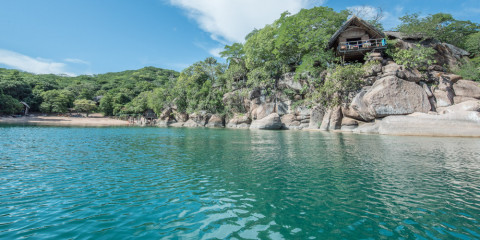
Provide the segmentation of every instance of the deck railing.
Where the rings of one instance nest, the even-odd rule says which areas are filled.
[[[373,39],[356,41],[340,42],[338,46],[338,51],[341,52],[363,51],[367,51],[377,49],[383,49],[387,48],[387,44],[386,39],[381,38],[383,39]]]

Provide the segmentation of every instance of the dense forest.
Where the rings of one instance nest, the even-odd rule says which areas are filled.
[[[235,91],[241,97],[253,88],[259,88],[268,93],[275,93],[279,79],[286,73],[295,73],[295,79],[305,81],[307,87],[296,93],[286,93],[298,104],[310,105],[314,103],[337,104],[343,100],[348,92],[358,89],[362,85],[358,81],[364,70],[364,64],[343,64],[327,46],[329,39],[352,13],[348,11],[337,12],[327,7],[317,7],[310,9],[305,9],[294,15],[285,12],[274,22],[261,29],[255,29],[245,37],[245,42],[228,45],[221,54],[227,63],[221,63],[211,57],[193,64],[179,73],[175,71],[149,67],[138,70],[72,77],[53,75],[37,75],[15,70],[0,69],[0,114],[20,114],[24,108],[21,102],[28,104],[33,112],[52,113],[66,113],[70,111],[93,112],[101,112],[108,116],[115,116],[140,114],[151,108],[159,115],[166,107],[175,107],[178,112],[191,113],[202,110],[212,113],[225,115],[239,110],[238,101],[225,101],[224,94]],[[449,14],[440,13],[423,17],[418,14],[412,14],[401,17],[401,23],[395,30],[408,34],[421,34],[426,38],[432,38],[464,48],[471,53],[470,60],[451,70],[467,79],[480,81],[480,24],[457,20]],[[392,43],[387,52],[395,61],[413,65],[418,68],[431,62],[432,53],[430,49],[397,50]],[[376,20],[369,20],[372,25],[382,28],[381,24]],[[325,79],[325,73],[331,77]]]

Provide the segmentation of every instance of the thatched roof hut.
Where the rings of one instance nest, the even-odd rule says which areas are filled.
[[[384,33],[372,25],[357,16],[354,16],[345,22],[342,26],[331,38],[327,46],[336,50],[337,55],[342,56],[346,61],[351,60],[362,60],[366,52],[383,51],[386,47],[386,37]]]

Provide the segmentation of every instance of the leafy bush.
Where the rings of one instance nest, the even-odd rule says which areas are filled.
[[[322,86],[318,88],[316,93],[313,95],[314,101],[320,102],[323,106],[335,106],[345,102],[348,100],[348,93],[355,91],[361,88],[364,84],[362,77],[365,73],[365,71],[362,64],[356,63],[358,64],[340,65],[332,69],[329,69],[329,74],[326,78]]]
[[[421,35],[425,38],[429,37],[437,39],[443,42],[446,42],[452,44],[461,48],[465,48],[465,43],[469,35],[479,31],[480,25],[469,21],[462,21],[454,19],[451,14],[439,13],[420,18],[420,14],[416,13],[414,14],[406,15],[400,18],[402,22],[397,28],[398,31],[408,34]]]
[[[17,100],[11,96],[10,95],[0,94],[0,114],[13,114],[21,112],[23,108],[23,105]]]
[[[42,92],[41,96],[43,100],[42,104],[40,105],[40,109],[42,112],[49,113],[63,113],[67,112],[69,107],[73,107],[72,106],[74,100],[74,96],[70,91],[66,90],[48,90],[50,91]]]
[[[480,67],[473,62],[468,61],[461,64],[458,69],[455,69],[454,72],[455,73],[461,76],[465,79],[467,79],[480,82]]]
[[[389,49],[388,54],[393,57],[394,60],[397,64],[405,66],[407,68],[415,68],[421,70],[425,70],[430,65],[435,63],[434,56],[437,51],[432,48],[424,47],[419,44],[415,47],[408,49]]]
[[[80,112],[84,112],[87,114],[87,118],[89,113],[96,109],[96,104],[94,101],[85,99],[77,99],[79,100],[75,100],[73,104],[74,104],[75,111],[76,110]]]
[[[480,32],[477,32],[477,33],[470,35],[467,39],[465,44],[466,50],[470,52],[473,55],[480,56]]]

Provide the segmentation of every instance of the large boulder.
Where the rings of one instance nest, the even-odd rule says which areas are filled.
[[[338,106],[327,110],[322,121],[322,123],[320,127],[320,130],[326,131],[327,130],[337,130],[341,128],[342,120],[343,116],[341,107]]]
[[[359,120],[366,121],[371,121],[375,119],[375,115],[372,109],[370,109],[364,101],[364,97],[367,92],[372,88],[370,87],[364,87],[353,99],[350,105],[347,107],[343,109],[343,115],[347,117]]]
[[[447,91],[443,91],[439,89],[435,89],[434,94],[436,101],[436,108],[440,107],[444,107],[451,106],[454,102],[454,95],[452,90],[451,89],[447,89]]]
[[[228,128],[249,128],[250,126],[251,120],[247,115],[237,114],[236,113],[228,122],[226,126]]]
[[[325,113],[323,109],[324,108],[318,107],[320,106],[316,106],[311,109],[310,116],[309,129],[319,129],[321,123],[323,119],[323,117]]]
[[[273,113],[259,120],[254,120],[250,126],[250,129],[254,129],[271,130],[277,130],[282,128],[282,124],[280,116],[276,113]]]
[[[454,85],[453,83],[453,88],[455,92],[455,95],[460,96],[473,98],[480,99],[480,83],[467,80],[458,80]]]
[[[222,116],[215,114],[209,118],[208,123],[204,126],[206,127],[215,128],[219,127],[220,128],[225,126],[225,120]]]
[[[416,69],[408,69],[404,68],[406,69],[400,70],[397,73],[397,77],[411,82],[415,82],[417,83],[426,78],[421,72]]]
[[[439,109],[438,112],[442,114],[451,113],[453,113],[465,111],[475,111],[480,112],[480,100],[470,100],[468,101],[467,101],[457,104],[444,108]]]
[[[286,114],[281,117],[281,121],[283,125],[283,129],[289,129],[298,130],[302,129],[302,124],[298,119],[297,121],[297,116],[294,114]]]
[[[183,124],[182,126],[185,127],[203,127],[206,125],[200,124],[191,119],[190,119],[188,120],[184,123]]]
[[[301,91],[302,89],[302,85],[300,80],[296,80],[295,77],[295,73],[286,73],[280,78],[277,85],[279,89],[292,89],[297,91]]]
[[[410,114],[414,112],[428,112],[431,108],[427,95],[422,87],[417,84],[403,80],[393,76],[390,76],[377,80],[374,84],[365,94],[363,97],[363,101],[369,109],[369,113],[373,113],[374,117],[377,118],[385,117],[391,115],[403,115]]]
[[[396,62],[391,62],[383,67],[382,71],[383,73],[382,77],[391,76],[397,76],[398,72],[401,71],[402,71],[402,66],[395,63]]]
[[[194,125],[202,126],[202,127],[206,125],[208,121],[211,116],[211,114],[210,114],[205,111],[199,111],[189,115],[189,119],[184,126],[193,127],[197,127]],[[196,123],[197,124],[193,124],[192,122]]]
[[[421,113],[417,113],[406,116],[389,116],[382,120],[378,125],[378,134],[397,135],[424,136],[440,136],[463,137],[480,137],[480,113],[475,111],[459,111],[461,112],[450,113],[439,115],[434,115]]]

